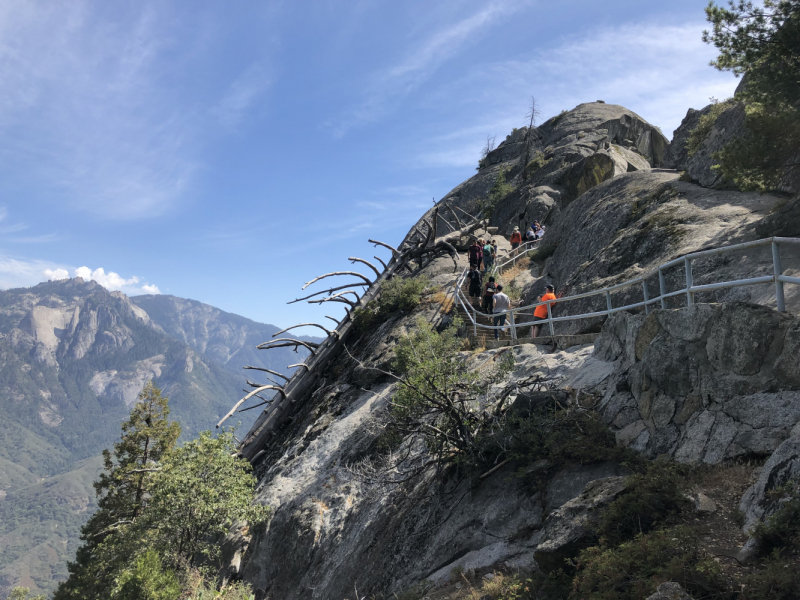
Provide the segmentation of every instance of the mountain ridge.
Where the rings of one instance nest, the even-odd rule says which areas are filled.
[[[0,558],[0,596],[17,583],[42,591],[52,590],[57,580],[66,576],[65,564],[77,547],[79,528],[95,507],[92,481],[100,468],[99,453],[119,438],[119,427],[146,382],[152,379],[170,399],[172,417],[182,424],[184,439],[196,436],[202,429],[211,429],[241,393],[246,379],[241,367],[250,364],[282,371],[289,360],[280,358],[288,349],[257,353],[253,346],[270,338],[280,328],[262,324],[199,302],[169,296],[162,299],[129,297],[81,277],[0,291],[0,415],[5,425],[0,431],[0,542],[6,549]],[[247,427],[258,411],[250,411],[229,422]]]

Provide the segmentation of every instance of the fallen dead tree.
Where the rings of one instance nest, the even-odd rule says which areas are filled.
[[[304,284],[303,290],[324,279],[342,276],[354,278],[358,281],[332,287],[289,302],[293,303],[302,301],[321,305],[332,302],[345,304],[346,315],[341,321],[327,316],[337,324],[333,331],[316,323],[303,323],[289,327],[275,334],[276,335],[304,326],[314,326],[326,332],[327,337],[319,344],[288,338],[279,338],[257,345],[258,350],[284,347],[303,348],[310,353],[304,362],[289,366],[298,368],[282,386],[261,386],[238,401],[232,410],[218,423],[217,427],[238,410],[249,410],[258,406],[267,405],[242,443],[242,454],[251,461],[262,455],[261,451],[275,433],[276,429],[287,419],[317,382],[325,369],[341,350],[353,325],[351,314],[354,309],[363,307],[379,296],[382,282],[405,273],[416,274],[427,265],[441,256],[448,255],[453,261],[454,269],[458,269],[458,249],[462,238],[475,238],[474,232],[487,226],[487,221],[473,217],[461,211],[466,218],[462,220],[453,207],[446,205],[456,225],[440,217],[438,206],[428,213],[397,248],[378,240],[368,240],[374,245],[388,249],[393,255],[387,262],[375,257],[384,268],[380,271],[373,263],[359,257],[348,257],[352,264],[364,264],[377,275],[374,280],[356,271],[335,271],[318,276]],[[450,232],[437,237],[437,222],[446,221]],[[254,396],[262,400],[261,404],[239,409],[245,402]],[[276,395],[267,401],[257,394],[264,391],[274,391]],[[361,295],[352,288],[366,287]]]

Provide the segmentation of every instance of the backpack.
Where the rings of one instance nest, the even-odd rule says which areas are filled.
[[[476,244],[473,245],[469,247],[469,255],[470,259],[477,259],[479,255],[479,253],[480,247]]]

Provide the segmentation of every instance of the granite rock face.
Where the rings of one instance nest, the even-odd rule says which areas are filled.
[[[586,545],[586,538],[590,536],[602,509],[612,502],[625,488],[625,477],[611,477],[594,480],[588,483],[580,495],[559,508],[548,517],[537,537],[541,541],[536,547],[534,555],[539,568],[547,572],[563,567],[565,559],[576,555],[579,550]]]
[[[598,357],[618,362],[620,370],[610,381],[600,411],[622,442],[653,457],[668,453],[681,462],[702,462],[714,464],[738,456],[771,454],[786,438],[800,419],[800,388],[793,373],[800,369],[800,359],[794,349],[799,323],[797,319],[765,307],[745,304],[720,304],[716,305],[696,305],[676,310],[655,310],[645,318],[618,313],[607,321],[596,347]]]
[[[714,106],[710,105],[700,111],[690,109],[680,126],[674,133],[672,146],[667,156],[667,164],[672,168],[686,171],[691,179],[703,186],[719,188],[731,187],[731,183],[725,180],[720,171],[712,169],[716,162],[713,156],[732,140],[744,134],[745,109],[743,104],[735,103],[723,111],[716,119],[708,134],[690,158],[685,146],[692,130],[696,128],[701,117],[708,114]]]

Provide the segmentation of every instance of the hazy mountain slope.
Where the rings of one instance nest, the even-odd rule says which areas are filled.
[[[292,372],[286,366],[297,362],[297,356],[288,348],[265,351],[256,350],[257,345],[270,339],[280,329],[272,325],[259,323],[200,302],[168,295],[145,295],[131,298],[132,302],[146,311],[151,320],[171,336],[186,343],[206,358],[220,364],[238,376],[243,377],[242,367],[246,365],[265,367],[281,372]],[[300,337],[305,340],[320,341],[317,337]]]
[[[52,590],[55,581],[67,577],[66,563],[73,555],[77,546],[80,528],[96,506],[94,491],[92,484],[102,467],[102,458],[99,456],[86,460],[73,470],[32,484],[12,492],[7,497],[5,502],[0,502],[0,544],[3,548],[0,558],[0,581],[42,590]]]
[[[304,358],[285,349],[257,353],[253,346],[270,338],[279,328],[259,324],[204,304],[172,297],[134,299],[79,278],[45,283],[30,288],[0,291],[0,417],[4,426],[0,430],[0,543],[4,549],[0,561],[0,599],[16,583],[47,592],[65,575],[66,561],[75,551],[79,529],[96,505],[91,484],[99,469],[98,453],[118,440],[121,424],[145,383],[152,379],[170,399],[173,417],[182,424],[184,439],[196,436],[200,430],[211,429],[241,394],[245,382],[244,363],[283,368]],[[229,420],[246,430],[259,411],[250,411]]]

